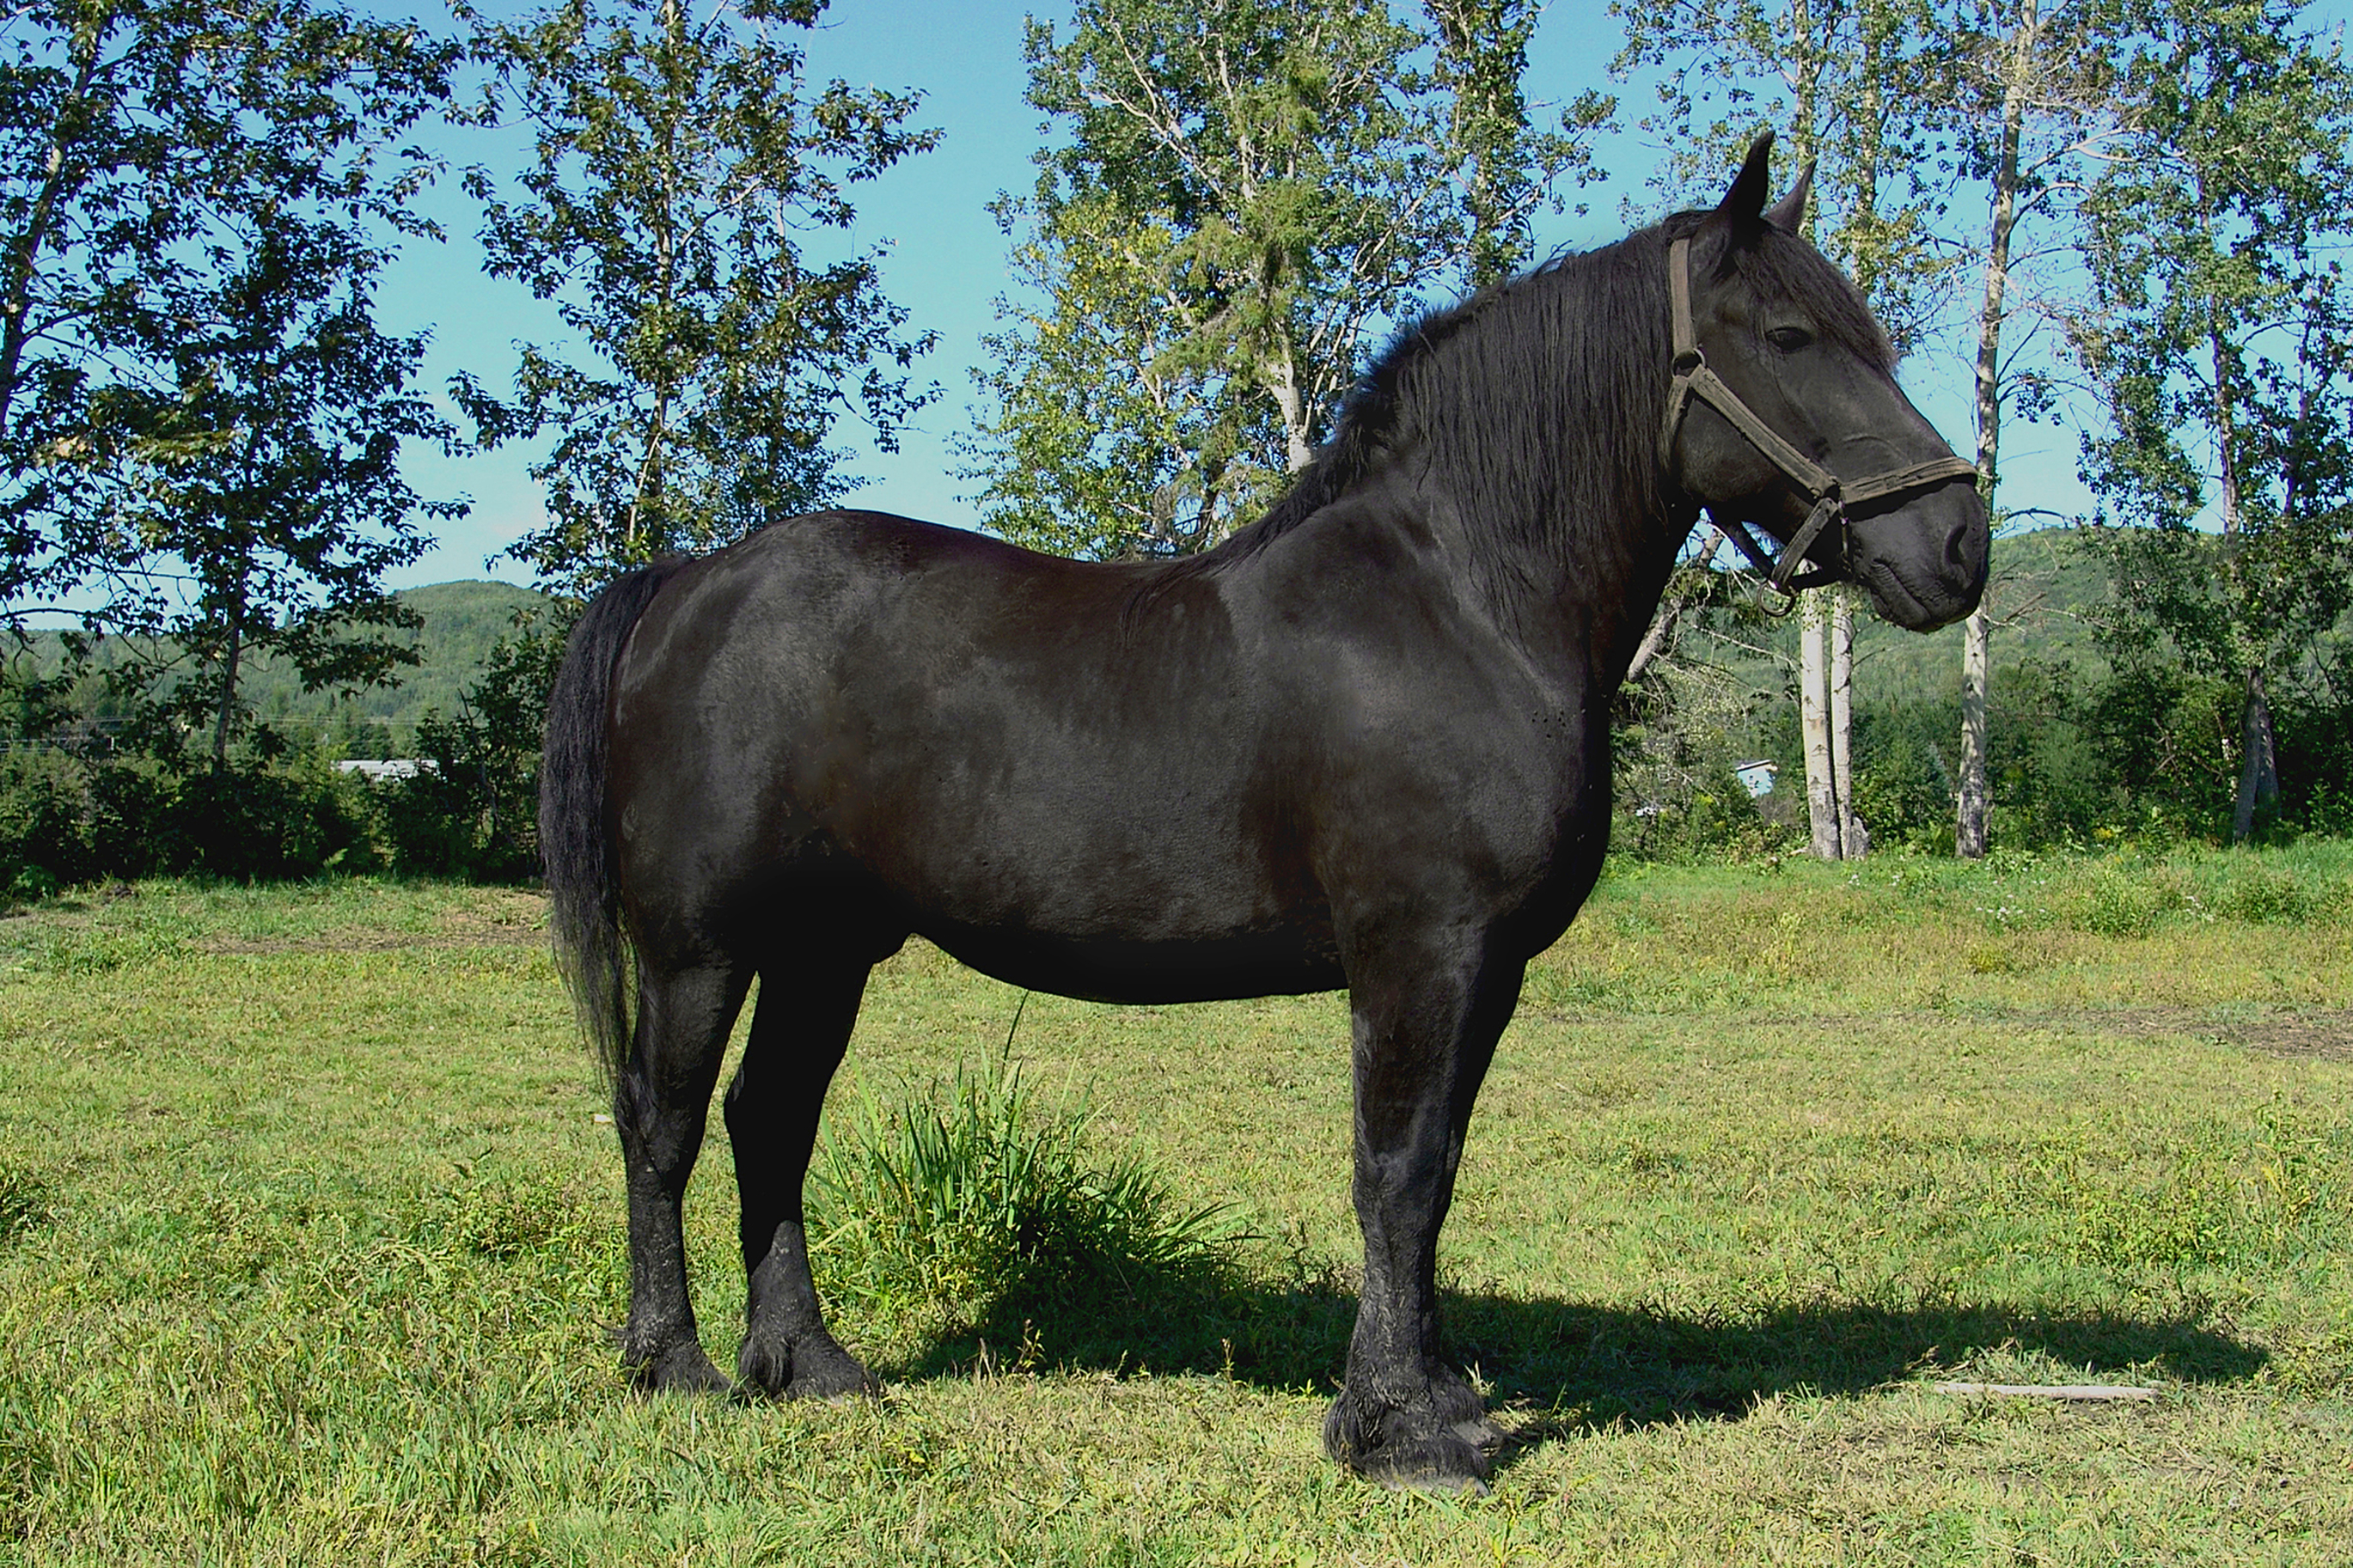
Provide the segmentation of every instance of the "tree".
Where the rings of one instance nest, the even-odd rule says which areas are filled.
[[[226,768],[244,661],[259,652],[291,660],[308,689],[375,685],[417,657],[394,632],[414,629],[417,618],[381,586],[385,572],[417,559],[429,546],[417,517],[461,515],[463,502],[421,501],[399,473],[403,440],[447,438],[447,423],[408,386],[423,351],[423,335],[388,336],[375,327],[369,296],[383,253],[331,220],[303,222],[279,212],[263,215],[242,263],[215,289],[218,320],[188,329],[167,351],[180,395],[162,412],[140,403],[127,428],[101,419],[97,446],[121,453],[128,473],[111,495],[111,521],[123,530],[127,555],[111,568],[120,582],[136,575],[150,590],[111,603],[102,624],[159,638],[193,671],[170,692],[169,710],[206,716],[214,768]]]
[[[863,416],[886,451],[904,420],[930,396],[907,374],[932,337],[902,335],[907,314],[881,291],[878,248],[822,267],[806,261],[796,236],[807,228],[848,230],[856,215],[845,189],[937,142],[936,132],[908,128],[917,96],[830,84],[812,92],[786,29],[814,25],[824,0],[753,0],[697,21],[679,0],[570,0],[519,24],[482,28],[505,102],[535,130],[534,153],[515,194],[503,194],[488,170],[470,171],[470,185],[487,204],[488,270],[551,300],[588,353],[580,363],[544,345],[522,344],[511,400],[464,376],[454,387],[486,446],[552,432],[554,444],[532,471],[548,486],[548,521],[511,548],[550,585],[583,596],[619,572],[672,552],[715,548],[777,518],[827,505],[849,489],[830,437],[845,414]]]
[[[1965,177],[1983,182],[1989,215],[1982,247],[1982,299],[1977,316],[1974,403],[1979,487],[1992,515],[1999,519],[1999,452],[2004,406],[2021,398],[2030,417],[2049,405],[2052,384],[2047,373],[2020,364],[2023,335],[2010,330],[2021,306],[2013,274],[2025,255],[2015,250],[2020,226],[2038,217],[2055,227],[2063,222],[2080,183],[2073,175],[2084,156],[2111,129],[2112,19],[2093,5],[2042,5],[2040,0],[1967,0],[1950,27],[1948,89]],[[1987,717],[1994,605],[1990,591],[1965,623],[1961,687],[1961,732],[1956,796],[1956,854],[1977,858],[1986,851],[1989,804]]]
[[[2083,353],[2104,402],[2106,428],[2085,436],[2084,469],[2098,498],[2117,592],[2105,638],[2120,666],[2174,657],[2195,674],[2231,681],[2243,695],[2232,839],[2251,837],[2277,805],[2273,709],[2279,698],[2330,702],[2342,677],[2326,637],[2353,604],[2353,310],[2342,279],[2341,252],[2353,234],[2353,79],[2337,48],[2300,28],[2295,7],[2276,0],[2211,5],[2161,0],[2138,13],[2143,39],[2123,74],[2124,134],[2116,158],[2085,198],[2085,257],[2101,314],[2084,330]]]
[[[1525,0],[1442,0],[1419,27],[1381,6],[1322,0],[1082,0],[1067,37],[1033,21],[1028,37],[1031,103],[1068,126],[1068,139],[1040,153],[1035,193],[997,208],[1014,242],[1014,270],[1044,306],[999,305],[1012,327],[988,340],[998,363],[976,376],[994,405],[964,449],[988,523],[1014,540],[1081,553],[1177,552],[1214,542],[1307,463],[1357,369],[1363,337],[1379,323],[1409,316],[1433,289],[1500,278],[1525,258],[1530,215],[1588,155],[1583,136],[1608,114],[1608,100],[1588,94],[1544,132],[1529,128],[1518,84],[1536,8]]]
[[[176,679],[156,713],[205,714],[216,767],[227,764],[241,662],[259,647],[287,657],[311,688],[382,681],[410,653],[385,632],[406,622],[381,574],[421,551],[420,502],[397,473],[401,440],[445,433],[427,405],[407,392],[423,339],[382,334],[370,309],[375,280],[398,237],[429,231],[406,203],[431,164],[397,139],[447,94],[456,47],[425,38],[415,26],[281,0],[199,5],[174,0],[40,4],[20,14],[0,76],[0,135],[9,145],[0,192],[0,447],[6,460],[0,583],[12,620],[45,601],[75,608],[86,633],[127,635],[159,658],[114,660],[113,680],[152,700],[165,677]]]
[[[1275,410],[1231,373],[1200,366],[1187,353],[1182,318],[1168,307],[1163,283],[1176,239],[1168,226],[1125,222],[1102,204],[1066,203],[1057,213],[1051,235],[1020,232],[1028,206],[1001,198],[994,208],[1013,243],[1009,268],[1018,280],[1052,306],[983,340],[996,363],[973,374],[996,405],[978,439],[964,440],[962,477],[987,480],[980,500],[991,528],[1033,548],[1077,557],[1109,558],[1134,552],[1184,553],[1213,542],[1271,500],[1281,471],[1267,455],[1282,446]],[[1016,310],[1000,299],[1000,317]]]
[[[1683,151],[1667,160],[1656,182],[1672,198],[1720,167],[1760,128],[1776,127],[1797,164],[1815,167],[1818,216],[1809,209],[1810,236],[1851,273],[1902,348],[1916,339],[1951,273],[1951,260],[1932,241],[1935,191],[1922,174],[1934,120],[1926,85],[1936,35],[1922,0],[1788,0],[1777,8],[1750,0],[1625,0],[1626,43],[1613,65],[1621,75],[1641,67],[1664,67],[1657,110],[1642,125]],[[1800,595],[1799,700],[1812,851],[1826,859],[1860,853],[1866,840],[1853,812],[1852,783],[1852,605],[1842,589],[1830,588]],[[1909,189],[1891,191],[1897,172],[1908,171]]]

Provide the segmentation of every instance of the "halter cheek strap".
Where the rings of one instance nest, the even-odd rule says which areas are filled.
[[[1933,487],[1961,477],[1976,478],[1976,466],[1950,454],[1906,468],[1845,481],[1810,459],[1759,418],[1707,364],[1696,341],[1691,304],[1689,238],[1673,240],[1669,258],[1673,362],[1667,407],[1657,447],[1662,468],[1672,474],[1674,448],[1687,411],[1694,399],[1714,408],[1813,501],[1808,518],[1774,557],[1767,554],[1745,520],[1716,521],[1778,592],[1787,594],[1838,579],[1843,568],[1819,566],[1802,574],[1798,569],[1819,537],[1834,523],[1839,524],[1841,557],[1847,553],[1846,506]]]

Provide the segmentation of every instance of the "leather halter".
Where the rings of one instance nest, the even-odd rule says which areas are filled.
[[[1836,580],[1844,568],[1819,566],[1804,574],[1797,571],[1815,540],[1835,521],[1839,526],[1841,562],[1849,548],[1846,506],[1934,487],[1957,478],[1977,478],[1977,467],[1953,454],[1857,479],[1844,480],[1815,463],[1762,421],[1707,364],[1695,339],[1691,303],[1689,237],[1673,240],[1669,258],[1674,373],[1657,449],[1662,468],[1672,475],[1674,447],[1685,415],[1694,398],[1713,407],[1814,502],[1810,515],[1776,556],[1768,556],[1745,520],[1715,520],[1777,591],[1786,595]]]

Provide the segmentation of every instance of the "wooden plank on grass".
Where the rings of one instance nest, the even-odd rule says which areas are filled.
[[[2074,1401],[2147,1401],[2156,1399],[2158,1390],[2145,1386],[2089,1384],[2058,1385],[2035,1385],[1963,1382],[1940,1382],[1931,1385],[1935,1391],[1946,1394],[2027,1397]]]

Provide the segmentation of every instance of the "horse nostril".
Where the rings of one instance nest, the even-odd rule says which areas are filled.
[[[1974,603],[1982,593],[1989,575],[1990,531],[1988,515],[1973,491],[1964,519],[1948,534],[1946,546],[1947,582],[1967,585],[1968,597]]]
[[[1983,517],[1973,516],[1957,525],[1948,537],[1946,552],[1947,563],[1957,571],[1971,571],[1983,562],[1987,553],[1987,531]]]

